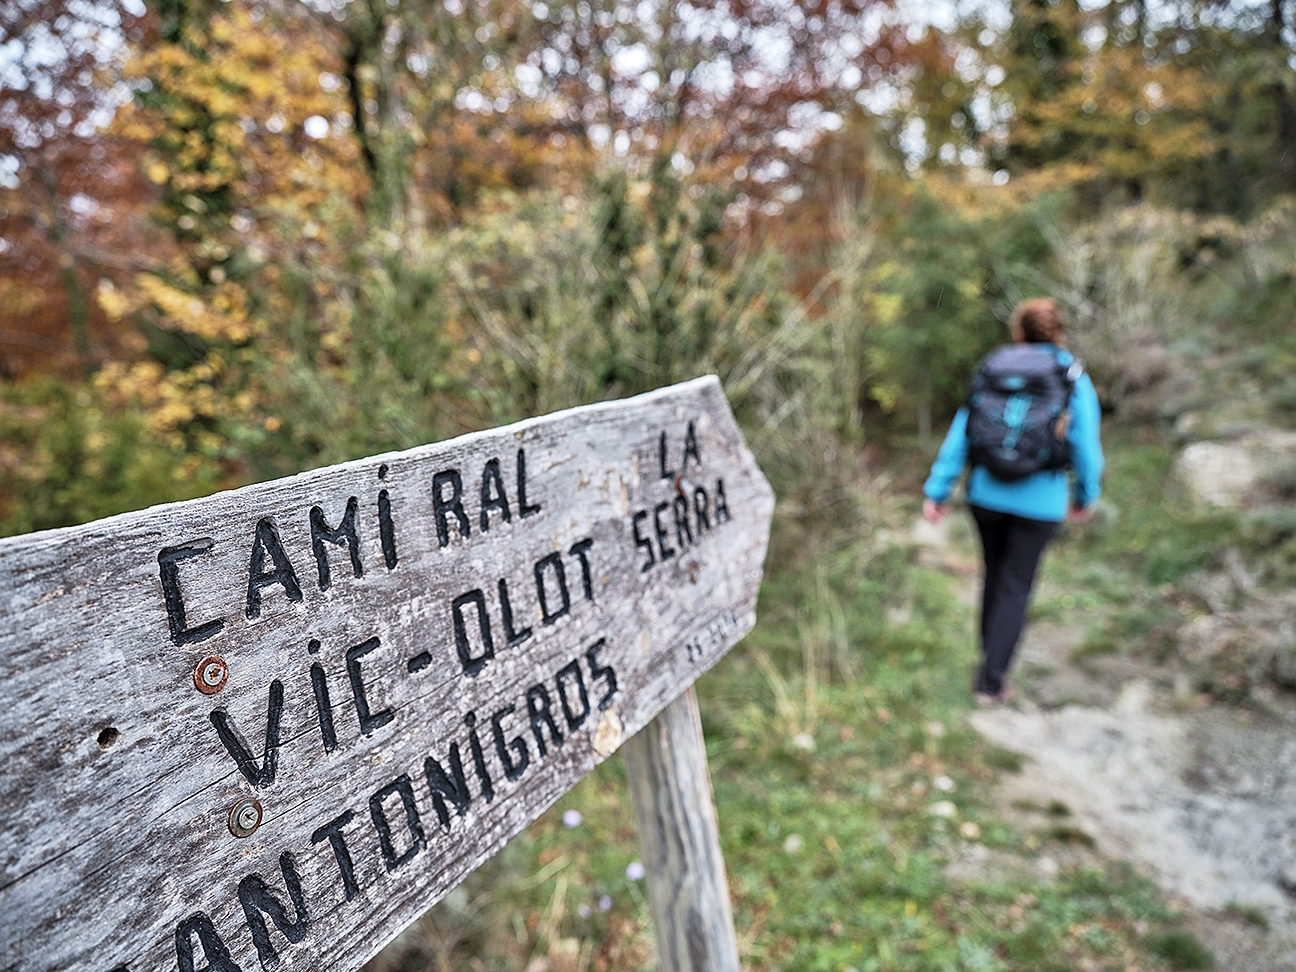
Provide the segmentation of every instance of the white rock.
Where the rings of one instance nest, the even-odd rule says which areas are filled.
[[[1274,428],[1264,428],[1250,432],[1231,442],[1197,442],[1185,447],[1176,462],[1176,474],[1198,501],[1214,506],[1229,507],[1241,505],[1265,478],[1291,461],[1296,452],[1296,432]]]
[[[1228,507],[1240,505],[1244,495],[1255,486],[1258,475],[1257,467],[1249,450],[1238,444],[1227,444],[1203,441],[1191,444],[1183,450],[1176,464],[1178,474],[1198,500],[1212,506]]]

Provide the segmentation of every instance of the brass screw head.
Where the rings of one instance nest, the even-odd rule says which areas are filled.
[[[239,838],[247,837],[254,833],[261,823],[263,814],[262,806],[256,799],[246,798],[239,800],[231,807],[228,818],[228,826],[232,835]]]
[[[201,693],[209,695],[217,693],[225,686],[229,672],[227,664],[219,655],[204,656],[197,664],[193,671],[193,678],[195,686]]]

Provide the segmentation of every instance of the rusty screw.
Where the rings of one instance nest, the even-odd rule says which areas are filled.
[[[261,805],[257,800],[250,798],[243,798],[236,802],[229,811],[228,826],[232,835],[239,838],[247,837],[254,833],[261,823],[263,811]]]
[[[225,686],[229,672],[227,664],[220,656],[213,655],[202,658],[195,667],[193,673],[194,684],[201,693],[210,695],[218,692]]]

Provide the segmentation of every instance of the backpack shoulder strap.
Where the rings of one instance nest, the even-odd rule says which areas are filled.
[[[969,380],[965,403],[970,407],[974,406],[973,397],[978,393],[984,390],[986,383],[987,368],[991,358],[998,349],[995,349],[983,356],[976,365]]]

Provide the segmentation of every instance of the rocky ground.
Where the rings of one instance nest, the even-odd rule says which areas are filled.
[[[995,744],[1028,757],[1020,773],[1006,775],[1000,796],[1006,809],[1065,806],[1069,825],[1092,837],[1099,852],[1131,861],[1187,906],[1200,938],[1216,953],[1217,968],[1225,970],[1291,970],[1296,964],[1296,771],[1296,705],[1272,706],[1267,714],[1219,705],[1195,707],[1176,702],[1174,686],[1152,669],[1128,658],[1104,658],[1081,669],[1067,660],[1079,636],[1061,625],[1047,624],[1029,630],[1023,643],[1017,699],[1010,705],[973,714],[972,725]]]
[[[1215,955],[1215,969],[1260,972],[1296,969],[1296,699],[1280,689],[1261,688],[1253,705],[1224,704],[1195,693],[1182,668],[1127,654],[1086,655],[1078,651],[1087,633],[1081,623],[1035,622],[1028,626],[1015,665],[1013,702],[971,715],[972,725],[994,744],[1025,756],[1020,773],[1005,773],[999,795],[1003,813],[1031,833],[1064,827],[1076,836],[1061,854],[1126,859],[1155,880],[1186,914],[1188,925]],[[979,594],[978,565],[941,530],[922,525],[916,533],[928,560],[959,577],[960,596],[973,610]],[[982,847],[981,852],[951,865],[955,873],[1030,866],[1047,875],[1068,864],[1057,855],[1003,861]]]

